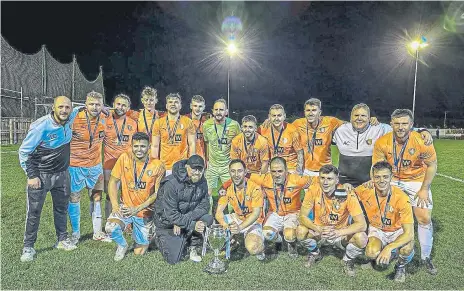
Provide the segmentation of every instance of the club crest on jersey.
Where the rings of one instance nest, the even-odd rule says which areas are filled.
[[[293,187],[287,187],[288,191],[293,192],[295,188]]]
[[[372,145],[372,139],[367,139],[366,142],[368,145]]]
[[[413,155],[415,153],[415,149],[414,148],[410,148],[408,151],[410,155]]]
[[[286,144],[288,140],[287,138],[283,138],[283,143]]]
[[[314,145],[319,146],[321,146],[323,144],[323,140],[321,139],[315,139],[314,141]]]
[[[392,206],[390,205],[388,205],[388,207],[387,211],[391,213],[393,213],[394,210]]]
[[[147,176],[150,177],[152,176],[153,172],[152,170],[148,170],[147,172]]]
[[[133,126],[129,125],[127,126],[128,130],[132,131],[132,127]]]
[[[322,133],[323,133],[327,130],[326,129],[325,127],[321,127],[320,129],[319,127],[319,132]]]
[[[104,135],[104,131],[100,131],[99,134],[99,138],[103,138],[105,134]]]
[[[291,204],[292,200],[290,197],[284,197],[283,200],[284,204]]]
[[[180,129],[183,130],[184,129],[184,125],[182,124],[180,124]]]
[[[180,134],[176,134],[174,138],[174,141],[177,142],[181,142],[182,138],[182,135]]]
[[[197,133],[196,136],[197,139],[202,139],[203,137],[203,133]]]
[[[332,221],[338,221],[339,219],[339,218],[338,214],[332,213],[329,214],[329,219]]]
[[[246,201],[250,201],[251,199],[251,197],[247,195],[246,194],[245,199]]]
[[[338,210],[340,209],[340,203],[338,201],[334,201],[334,207],[337,211]]]

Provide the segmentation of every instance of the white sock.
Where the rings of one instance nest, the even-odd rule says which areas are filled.
[[[363,249],[359,248],[353,244],[351,243],[349,243],[346,247],[346,251],[344,256],[343,259],[344,261],[348,261],[354,259],[360,255],[364,253]]]
[[[102,220],[101,207],[101,203],[100,201],[96,201],[95,203],[94,201],[94,210],[92,214],[92,221],[94,234],[99,233],[102,231]]]
[[[425,259],[430,257],[432,249],[433,243],[433,226],[431,221],[428,225],[424,225],[418,224],[418,239],[420,244],[421,250],[421,259]]]

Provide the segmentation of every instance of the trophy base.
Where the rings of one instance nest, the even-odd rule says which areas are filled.
[[[205,267],[204,271],[210,274],[221,274],[226,272],[227,270],[225,265],[224,262],[223,262],[218,259],[214,259]]]

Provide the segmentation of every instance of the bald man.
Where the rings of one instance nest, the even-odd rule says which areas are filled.
[[[26,136],[19,149],[19,156],[20,164],[27,176],[27,204],[26,223],[23,252],[20,260],[23,262],[32,261],[36,252],[33,247],[36,242],[41,213],[47,193],[50,192],[52,196],[55,228],[58,240],[54,248],[70,251],[77,247],[71,243],[66,230],[67,224],[67,210],[70,194],[70,181],[68,171],[70,160],[70,143],[72,135],[71,125],[78,112],[83,107],[72,109],[72,104],[70,99],[64,96],[55,97],[52,112],[32,123]]]

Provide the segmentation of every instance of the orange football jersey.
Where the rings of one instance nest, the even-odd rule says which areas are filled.
[[[245,162],[247,169],[252,173],[260,173],[263,162],[269,161],[270,157],[269,151],[269,147],[267,139],[255,132],[255,139],[250,143],[246,142],[245,135],[241,133],[232,139],[232,145],[230,155],[231,160],[234,159],[240,159]]]

